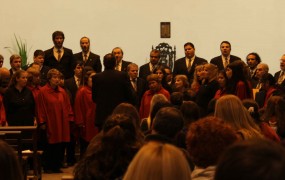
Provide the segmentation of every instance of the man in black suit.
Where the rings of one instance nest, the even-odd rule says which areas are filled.
[[[206,64],[207,62],[208,61],[204,59],[196,56],[195,53],[195,48],[193,43],[189,42],[188,42],[184,44],[185,57],[179,59],[175,61],[174,66],[173,73],[173,77],[174,77],[179,74],[182,74],[187,76],[189,82],[191,83],[193,81],[194,71],[195,73],[195,68],[197,65]]]
[[[257,85],[259,80],[260,79],[256,77],[256,73],[258,64],[261,63],[261,59],[259,55],[257,53],[253,52],[251,53],[249,53],[246,58],[246,61],[249,68],[250,76],[250,81],[253,88],[255,88]]]
[[[61,72],[64,76],[65,79],[71,78],[72,77],[74,73],[73,72],[74,61],[73,54],[72,50],[67,48],[63,47],[63,43],[65,38],[63,32],[59,31],[55,31],[52,35],[53,43],[54,43],[54,47],[45,51],[45,58],[44,65],[48,66],[50,68],[55,68]]]
[[[88,66],[92,67],[95,72],[98,73],[102,71],[102,67],[100,59],[100,56],[91,52],[90,49],[90,39],[87,37],[82,37],[80,40],[80,45],[82,50],[83,51],[75,54],[74,55],[74,59],[77,61],[81,61],[83,62],[83,66]]]
[[[131,83],[136,96],[136,106],[138,110],[139,110],[141,99],[143,95],[146,90],[147,86],[146,85],[146,81],[145,83],[144,79],[138,77],[138,65],[134,63],[130,63],[127,67],[127,71],[130,78]]]
[[[280,66],[281,70],[275,73],[274,77],[277,83],[276,82],[278,89],[283,94],[285,94],[285,54],[283,54],[280,60]]]
[[[116,63],[115,70],[119,71],[123,71],[127,72],[127,67],[131,62],[123,60],[123,50],[119,47],[115,47],[112,51],[112,53],[114,56],[116,60]]]
[[[127,102],[133,104],[135,103],[135,99],[128,74],[126,72],[122,72],[115,70],[116,62],[115,56],[109,53],[104,56],[103,62],[105,69],[104,71],[93,76],[92,81],[93,84],[92,89],[92,98],[96,105],[96,110],[95,125],[101,130],[107,117],[112,114],[113,109],[119,104],[123,102]]]
[[[143,65],[139,68],[139,77],[145,80],[146,81],[147,76],[151,74],[152,74],[153,70],[158,66],[160,58],[160,51],[155,49],[153,49],[150,53],[150,62]]]
[[[211,59],[210,63],[214,64],[219,68],[217,69],[221,70],[225,69],[227,65],[237,60],[241,60],[242,59],[238,57],[233,55],[230,55],[231,50],[231,46],[230,42],[226,41],[222,41],[224,42],[221,42],[220,47],[221,52],[221,56],[213,57],[215,58]]]

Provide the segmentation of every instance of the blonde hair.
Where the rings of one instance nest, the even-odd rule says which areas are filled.
[[[233,95],[225,95],[218,99],[216,103],[215,110],[215,116],[220,118],[227,123],[233,127],[237,132],[237,133],[241,135],[243,139],[259,138],[263,137],[258,126],[257,126],[247,110],[246,110],[241,101],[237,96]]]
[[[197,76],[197,72],[200,71],[202,71],[204,66],[205,65],[197,65],[195,68],[194,74],[193,81],[191,85],[191,89],[195,91],[197,93],[201,85],[201,82],[200,84],[199,80]]]
[[[148,179],[163,180],[171,180],[175,179],[184,180],[191,180],[191,171],[188,163],[184,155],[181,150],[174,146],[169,144],[164,144],[156,142],[149,142],[141,148],[132,161],[129,166],[125,175],[123,179],[126,180],[135,180],[133,179],[140,180]]]
[[[207,64],[206,65],[205,63],[204,68],[207,68],[209,72],[209,76],[207,80],[209,81],[207,82],[210,82],[216,79],[218,74],[218,69],[216,65],[209,63]]]

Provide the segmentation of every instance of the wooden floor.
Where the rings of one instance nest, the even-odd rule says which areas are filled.
[[[63,173],[49,174],[43,173],[42,176],[42,180],[61,180],[63,176],[65,177],[72,176],[72,171],[73,173],[74,166],[72,167],[60,169],[64,172]]]

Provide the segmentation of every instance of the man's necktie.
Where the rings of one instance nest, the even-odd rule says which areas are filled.
[[[278,79],[278,83],[277,81],[278,84],[282,84],[282,83],[284,79],[284,72],[282,71],[281,70],[280,75]]]
[[[225,69],[228,65],[229,63],[229,61],[227,57],[225,57]]]
[[[191,70],[191,59],[188,59],[188,64],[187,68],[188,72]]]
[[[84,62],[87,62],[88,58],[87,60],[87,55],[88,54],[84,53]]]
[[[136,79],[132,79],[132,84],[135,91],[137,91],[137,88]]]
[[[61,57],[61,50],[59,48],[57,52],[58,54],[58,59],[56,60],[60,61]]]

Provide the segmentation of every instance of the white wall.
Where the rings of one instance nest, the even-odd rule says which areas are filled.
[[[177,47],[177,58],[184,56],[183,43],[190,41],[196,45],[196,54],[209,60],[213,57],[220,54],[219,47],[220,42],[224,40],[230,41],[232,45],[232,53],[244,59],[248,53],[254,51],[260,54],[262,61],[269,64],[271,74],[279,70],[279,59],[284,52],[285,26],[284,14],[285,0],[249,0],[245,1],[237,0],[148,0],[141,1],[135,0],[45,0],[11,0],[7,1],[1,0],[0,13],[0,52],[5,58],[4,66],[9,67],[9,61],[10,53],[3,47],[12,45],[14,41],[14,33],[27,41],[31,49],[29,59],[31,63],[33,51],[37,49],[45,50],[52,47],[51,34],[56,30],[64,31],[66,38],[63,46],[70,48],[75,52],[80,51],[79,40],[83,35],[91,38],[91,50],[102,57],[116,46],[120,46],[124,51],[124,59],[134,62],[141,65],[148,61],[149,54],[152,45],[156,45],[162,42],[166,42]],[[161,21],[171,22],[171,39],[160,39],[160,25]]]

